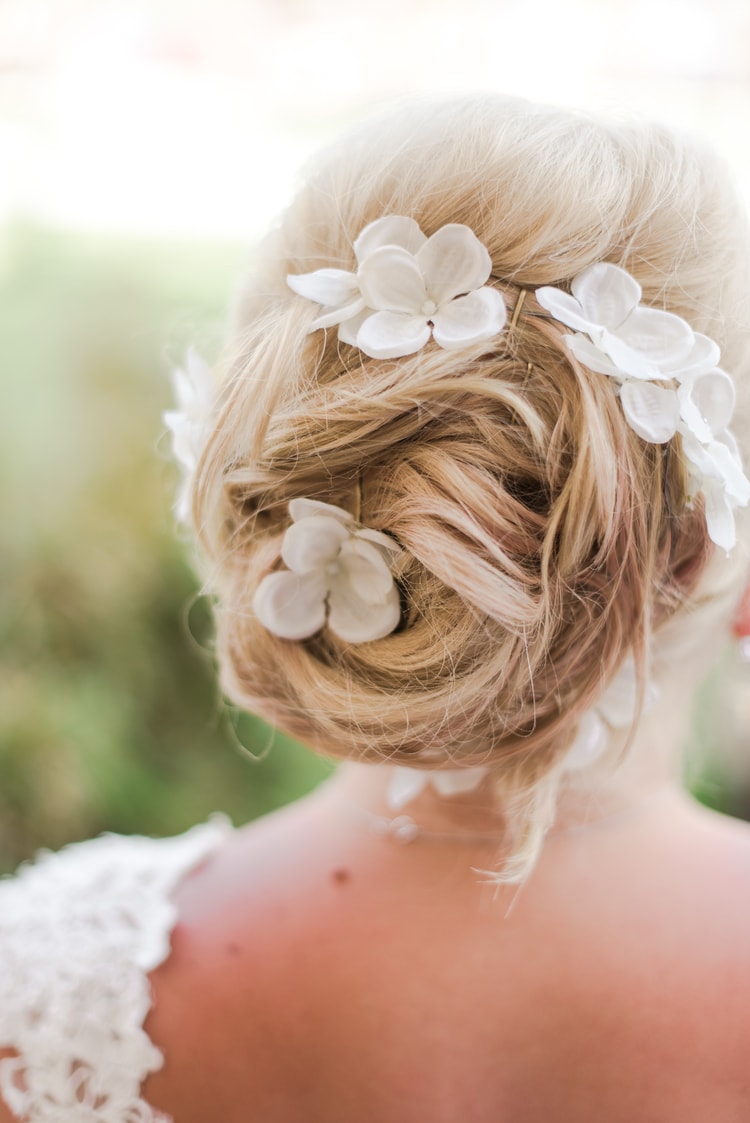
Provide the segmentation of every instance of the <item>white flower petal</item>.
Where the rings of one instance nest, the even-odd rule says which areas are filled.
[[[293,499],[289,503],[289,512],[292,518],[296,522],[304,518],[321,515],[337,519],[344,524],[353,523],[353,516],[348,512],[338,506],[321,501],[298,497]]]
[[[645,380],[658,379],[664,377],[658,365],[643,353],[634,349],[617,335],[605,329],[601,332],[601,338],[594,340],[598,347],[608,356],[618,369],[620,375]]]
[[[365,539],[390,554],[394,554],[398,555],[402,553],[402,547],[388,534],[368,528],[363,528],[355,532],[355,537]]]
[[[616,335],[632,349],[642,355],[655,364],[663,371],[666,364],[671,371],[688,359],[693,349],[695,338],[691,327],[680,317],[662,310],[649,307],[637,307],[619,328]]]
[[[458,769],[437,770],[427,773],[429,781],[441,797],[448,797],[464,794],[474,790],[481,784],[488,774],[488,768],[484,766],[475,766]]]
[[[186,415],[193,410],[195,395],[191,380],[184,369],[180,368],[176,368],[172,373],[172,382],[175,401],[178,407],[175,412]]]
[[[563,767],[565,772],[573,772],[582,770],[588,767],[601,757],[608,745],[609,737],[606,725],[595,709],[583,714],[580,720],[576,736],[566,755]]]
[[[535,295],[538,303],[558,321],[575,330],[586,333],[595,326],[585,315],[578,300],[561,289],[550,286],[543,286],[535,290]]]
[[[163,412],[162,418],[165,425],[172,435],[172,456],[185,471],[192,473],[197,465],[198,453],[197,440],[202,430],[181,411],[172,410]]]
[[[471,292],[483,286],[490,276],[492,265],[489,253],[469,227],[461,224],[447,224],[429,238],[416,255],[416,260],[424,278],[429,298],[437,304],[441,305],[457,296]]]
[[[357,313],[340,322],[338,330],[338,337],[340,341],[353,346],[357,346],[357,338],[359,330],[366,319],[373,314],[372,310],[365,307],[362,301],[363,306]]]
[[[742,456],[737,442],[734,436],[728,429],[724,429],[719,433],[715,434],[715,439],[721,443],[726,445],[737,462],[742,468]]]
[[[299,275],[287,275],[286,281],[289,287],[300,296],[324,306],[337,306],[349,304],[359,295],[359,286],[355,273],[333,268],[323,268],[313,272]]]
[[[212,407],[214,391],[214,385],[211,370],[196,349],[192,346],[187,349],[184,372],[188,390],[184,400],[180,402],[180,407],[190,413],[196,421],[204,422]],[[177,371],[176,375],[182,375],[183,371]]]
[[[253,608],[260,623],[273,633],[283,639],[298,640],[310,637],[322,628],[325,622],[325,582],[318,573],[309,573],[302,576],[288,571],[271,573],[262,579],[253,598]]]
[[[597,703],[596,708],[604,719],[614,728],[627,728],[634,721],[638,697],[638,686],[634,656],[628,655]]]
[[[730,447],[722,441],[716,439],[708,446],[709,452],[720,471],[727,497],[736,506],[746,506],[750,501],[750,482],[744,472],[741,461]]]
[[[418,316],[428,299],[423,277],[414,257],[401,247],[393,246],[384,246],[371,253],[362,264],[359,273],[360,290],[367,306],[378,311],[389,311]]]
[[[625,270],[611,263],[599,262],[585,269],[572,280],[571,287],[572,294],[580,304],[584,315],[591,323],[603,326],[615,332],[640,302],[642,291],[637,281]]]
[[[682,432],[683,451],[687,461],[696,469],[697,475],[705,481],[710,480],[719,480],[729,499],[736,505],[743,506],[750,502],[750,482],[745,475],[733,441],[731,444],[725,440],[716,439],[705,445],[700,442],[690,433]]]
[[[342,546],[349,538],[349,531],[338,519],[320,515],[294,522],[285,533],[281,550],[282,559],[289,569],[301,575],[316,571],[325,572],[326,566],[335,566]]]
[[[736,393],[733,381],[729,375],[717,369],[682,383],[678,390],[682,419],[699,440],[707,442],[726,427],[731,420],[735,405]]]
[[[192,479],[210,430],[214,391],[211,370],[193,347],[187,350],[184,367],[172,371],[172,383],[178,409],[164,411],[162,416],[163,422],[171,434],[172,455],[182,470],[174,509],[177,521],[184,524],[189,523]]]
[[[352,594],[367,604],[376,604],[385,600],[389,595],[394,582],[390,568],[378,546],[352,535],[341,547],[340,557],[341,579],[348,581]]]
[[[568,348],[579,362],[593,372],[608,375],[622,380],[623,375],[617,366],[592,342],[583,334],[578,333],[564,337]]]
[[[429,772],[424,770],[414,769],[403,766],[393,766],[386,794],[386,801],[390,810],[399,811],[407,804],[415,800],[423,791],[428,782]]]
[[[358,331],[357,346],[368,356],[377,359],[389,359],[403,357],[419,351],[430,339],[431,330],[425,317],[408,316],[393,312],[377,312],[366,319]]]
[[[684,381],[712,371],[717,368],[720,360],[720,350],[717,344],[709,338],[699,333],[694,333],[693,346],[689,354],[674,365],[667,361],[662,364],[664,374],[675,378],[679,381]]]
[[[335,326],[358,317],[365,307],[363,299],[358,295],[354,300],[323,312],[312,321],[308,329],[308,334],[318,330]]]
[[[360,264],[375,250],[386,245],[399,246],[414,255],[427,240],[415,220],[406,216],[390,215],[374,221],[364,228],[354,243],[354,249],[357,260]]]
[[[400,596],[395,585],[391,580],[391,587],[385,598],[375,603],[368,603],[356,594],[350,582],[339,577],[335,579],[329,590],[328,603],[328,624],[331,631],[346,642],[356,644],[378,640],[389,634],[398,626],[401,616]]]
[[[442,305],[432,318],[434,339],[443,348],[451,350],[492,338],[502,330],[507,316],[505,303],[501,294],[496,290],[486,286]]]
[[[736,530],[733,506],[720,482],[714,479],[706,479],[703,489],[707,529],[710,539],[721,548],[728,552],[732,550],[736,543]]]
[[[677,430],[680,409],[677,393],[673,390],[664,388],[651,382],[628,380],[622,385],[621,398],[624,413],[631,428],[645,441],[655,444],[663,444],[670,440]]]

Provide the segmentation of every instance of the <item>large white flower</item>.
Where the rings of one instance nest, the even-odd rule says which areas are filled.
[[[192,481],[200,455],[206,440],[213,403],[214,387],[210,369],[195,349],[191,347],[187,352],[184,366],[173,371],[172,379],[177,408],[163,412],[163,420],[172,435],[172,453],[181,470],[181,477],[175,504],[175,515],[179,522],[185,524],[189,523],[189,497]]]
[[[253,608],[261,623],[280,638],[294,640],[309,638],[327,623],[331,631],[349,643],[362,643],[378,639],[392,632],[400,621],[400,601],[389,563],[401,552],[398,544],[386,534],[357,526],[349,513],[333,505],[298,497],[290,502],[289,509],[293,522],[285,534],[280,554],[288,570],[271,573],[262,579],[254,596]]]
[[[308,274],[287,276],[287,282],[295,292],[322,305],[324,311],[311,323],[310,331],[339,324],[338,338],[359,348],[370,357],[384,359],[403,357],[419,351],[432,336],[442,348],[456,349],[492,338],[502,330],[506,319],[505,301],[498,290],[484,285],[493,269],[488,251],[467,226],[448,223],[428,239],[413,219],[392,214],[367,225],[353,245],[358,265],[357,273],[325,268]]]

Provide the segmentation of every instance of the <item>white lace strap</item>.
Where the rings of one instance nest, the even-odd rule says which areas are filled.
[[[139,1095],[144,1079],[163,1065],[163,1057],[142,1029],[152,1001],[147,974],[167,958],[177,911],[170,897],[180,880],[218,845],[231,828],[226,820],[217,819],[175,838],[161,840],[110,835],[41,856],[34,865],[23,866],[16,878],[0,882],[0,1047],[13,1049],[18,1055],[0,1062],[0,1092],[15,1115],[26,1123],[163,1123],[166,1118],[153,1110]]]

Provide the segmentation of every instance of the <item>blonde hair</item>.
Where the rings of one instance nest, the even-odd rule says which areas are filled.
[[[224,689],[234,700],[326,754],[414,765],[425,748],[462,764],[489,764],[514,831],[515,870],[528,866],[549,818],[559,768],[580,716],[592,706],[629,651],[642,667],[652,634],[694,599],[712,551],[701,509],[686,503],[686,474],[677,439],[664,446],[646,444],[626,425],[612,381],[577,364],[565,346],[563,325],[542,316],[531,293],[511,334],[456,352],[429,346],[407,359],[375,360],[337,341],[335,329],[307,334],[317,307],[293,294],[284,277],[322,267],[353,268],[352,243],[367,223],[388,214],[411,215],[428,235],[447,223],[466,223],[487,247],[493,262],[492,279],[512,309],[520,287],[564,284],[588,265],[606,260],[623,266],[640,281],[645,303],[674,311],[717,341],[742,393],[747,383],[749,259],[736,197],[715,158],[694,142],[658,126],[613,124],[512,100],[483,98],[414,106],[363,127],[327,153],[311,172],[271,238],[241,309],[222,387],[219,418],[200,465],[193,512],[217,597],[217,643]],[[406,549],[398,577],[403,596],[403,624],[384,640],[350,647],[326,629],[306,642],[282,641],[257,623],[250,604],[261,577],[277,564],[290,499],[303,495],[353,509],[361,487],[361,522],[393,535]]]

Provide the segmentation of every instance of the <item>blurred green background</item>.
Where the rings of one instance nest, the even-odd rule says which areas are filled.
[[[209,362],[219,353],[228,306],[253,244],[284,202],[303,158],[347,123],[397,96],[482,89],[611,111],[655,115],[708,136],[726,155],[750,198],[750,6],[728,0],[570,0],[464,0],[459,20],[452,0],[211,0],[0,0],[0,750],[0,872],[44,846],[52,847],[105,830],[172,834],[220,809],[240,823],[312,787],[330,767],[221,701],[214,682],[208,608],[197,596],[187,543],[178,540],[170,513],[176,481],[160,416],[171,400],[169,373],[193,342]],[[708,803],[750,818],[750,669],[741,670],[729,655],[699,699],[688,767],[691,786]]]
[[[238,247],[104,238],[15,225],[5,231],[0,298],[3,440],[0,446],[3,548],[0,557],[0,869],[6,870],[40,846],[53,846],[103,830],[173,834],[220,808],[240,823],[312,787],[328,767],[256,720],[227,709],[217,692],[211,658],[209,610],[197,596],[188,547],[175,533],[170,507],[176,481],[160,416],[171,400],[168,370],[182,358],[186,341],[195,340],[209,357],[216,349],[231,291],[243,261]]]

